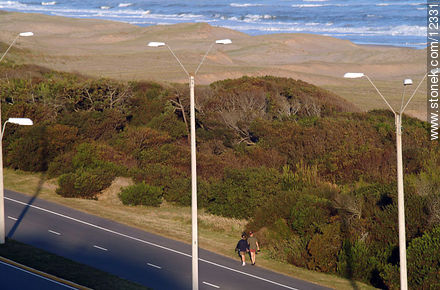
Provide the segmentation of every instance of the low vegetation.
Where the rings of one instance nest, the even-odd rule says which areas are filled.
[[[216,82],[206,87],[197,88],[198,202],[209,214],[248,220],[247,228],[255,231],[262,245],[274,259],[312,270],[336,274],[386,289],[396,289],[399,285],[395,143],[393,114],[384,111],[358,112],[351,104],[329,92],[301,81],[267,76],[255,78],[247,77]],[[16,127],[9,124],[4,137],[5,165],[14,169],[46,173],[49,177],[58,178],[58,195],[96,199],[116,176],[130,177],[137,183],[122,190],[119,196],[124,204],[158,206],[163,202],[187,206],[191,201],[189,133],[189,100],[186,86],[142,82],[122,83],[106,79],[91,79],[78,75],[54,72],[42,68],[10,65],[0,66],[0,93],[3,117],[30,117],[36,124],[30,127]],[[440,147],[427,139],[427,123],[411,118],[403,118],[404,134],[403,138],[409,279],[410,288],[420,288],[437,283],[440,266],[435,259],[438,255],[431,245],[438,240],[440,213]],[[423,276],[413,269],[423,269]],[[432,258],[428,264],[424,256]]]

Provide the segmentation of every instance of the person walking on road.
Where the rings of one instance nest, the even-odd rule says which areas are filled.
[[[251,264],[254,265],[255,265],[256,259],[256,252],[260,250],[258,242],[252,231],[250,231],[249,234],[249,238],[247,239],[248,247],[250,252],[251,260]]]
[[[238,250],[241,257],[242,262],[242,266],[245,266],[245,255],[248,251],[249,253],[248,243],[246,239],[246,236],[243,232],[241,240],[238,241],[236,248],[237,252]]]

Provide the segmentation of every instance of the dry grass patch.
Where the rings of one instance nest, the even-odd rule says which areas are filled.
[[[122,205],[122,203],[118,196],[118,195],[121,191],[122,188],[133,185],[134,181],[130,178],[120,177],[116,177],[109,188],[105,189],[98,197],[98,200],[107,203],[118,205]]]

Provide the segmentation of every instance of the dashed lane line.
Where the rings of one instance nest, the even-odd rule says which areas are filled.
[[[62,234],[60,233],[52,230],[48,230],[49,233],[60,236]]]
[[[100,250],[104,251],[108,251],[108,249],[95,245],[93,247]]]
[[[9,216],[6,218],[16,221],[19,219]]]
[[[162,269],[162,267],[149,263],[146,264],[150,266],[158,269]]]
[[[221,287],[204,281],[202,283],[209,286],[219,289]]]

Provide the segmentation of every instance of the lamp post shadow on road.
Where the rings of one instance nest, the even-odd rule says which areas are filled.
[[[3,137],[7,122],[12,124],[28,126],[33,125],[33,121],[28,118],[10,118],[6,121],[5,121],[1,131],[0,140],[0,199],[1,197],[0,204],[0,244],[5,244],[5,221],[4,198],[4,188],[3,167],[3,162],[2,145]],[[1,119],[1,104],[0,106],[0,121]],[[19,221],[15,224],[18,226]]]
[[[32,125],[32,120],[25,118],[9,118],[4,124],[1,132],[0,141],[0,244],[5,244],[5,221],[4,198],[4,194],[3,173],[3,159],[2,140],[5,127],[7,123],[11,123],[21,125]],[[33,32],[23,32],[19,33],[11,43],[0,59],[0,63],[5,57],[9,51],[15,43],[20,37],[25,37],[34,36]],[[0,125],[1,123],[1,99],[0,101]]]
[[[428,73],[426,73],[411,96],[405,104],[404,100],[406,87],[413,84],[412,79],[405,79],[403,82],[403,90],[401,104],[399,111],[394,110],[394,109],[367,75],[363,73],[345,73],[344,78],[352,79],[365,77],[372,85],[389,108],[393,113],[395,117],[396,137],[397,173],[398,199],[398,217],[399,239],[400,272],[400,281],[401,289],[408,290],[407,281],[406,245],[405,221],[404,198],[403,168],[402,147],[402,121],[403,113],[415,95],[418,89],[425,79]],[[438,73],[438,71],[431,71],[434,73]]]
[[[229,39],[221,39],[212,43],[204,55],[201,61],[193,74],[189,73],[182,63],[173,51],[170,46],[163,42],[149,42],[148,47],[157,47],[166,46],[189,78],[190,94],[190,121],[191,153],[191,181],[192,195],[191,193],[192,200],[191,204],[192,216],[192,289],[197,290],[199,285],[198,276],[198,237],[197,214],[197,189],[196,156],[196,141],[195,118],[195,95],[194,91],[195,83],[195,77],[207,56],[215,44],[227,45],[233,42]]]

